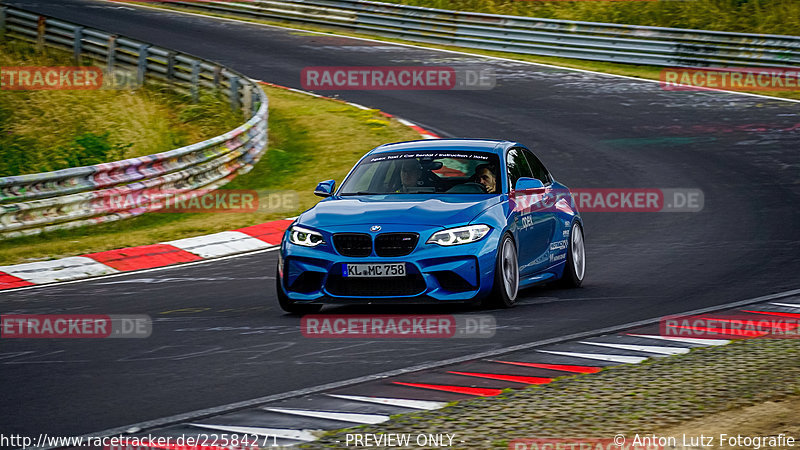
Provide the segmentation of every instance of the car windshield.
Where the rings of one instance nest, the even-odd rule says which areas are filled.
[[[435,194],[439,193],[458,194],[496,194],[500,192],[499,160],[496,154],[484,152],[445,150],[428,151],[419,150],[370,155],[361,161],[341,187],[339,195],[408,194]]]

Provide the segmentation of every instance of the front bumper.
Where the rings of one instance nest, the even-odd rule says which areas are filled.
[[[417,230],[420,234],[419,242],[409,255],[396,257],[380,257],[373,254],[367,257],[347,257],[340,254],[331,244],[331,234],[323,232],[327,243],[311,248],[291,244],[285,235],[281,248],[279,275],[281,279],[279,286],[291,300],[301,303],[416,303],[469,302],[489,295],[493,283],[499,232],[495,229],[478,242],[448,247],[425,243],[432,233],[442,228],[438,227],[427,230]],[[343,276],[343,264],[384,264],[401,262],[406,264],[406,275],[402,277],[380,277],[360,278]]]

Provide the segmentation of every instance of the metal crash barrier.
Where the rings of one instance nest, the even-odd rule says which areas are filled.
[[[279,1],[249,0],[245,2],[205,0],[201,2],[171,0],[163,3],[190,9],[274,21],[334,26],[353,31],[425,43],[441,44],[495,51],[645,65],[688,67],[726,66],[759,67],[777,67],[796,66],[800,61],[800,37],[793,36],[752,34],[573,21],[455,11],[360,0],[289,0]]]
[[[136,216],[161,208],[164,197],[178,195],[189,198],[219,187],[252,169],[267,149],[268,99],[261,87],[243,74],[207,60],[106,32],[0,5],[0,40],[29,42],[39,47],[56,48],[71,51],[76,61],[87,57],[102,65],[107,76],[128,75],[138,86],[147,82],[160,82],[197,100],[202,89],[225,91],[233,110],[241,110],[247,119],[245,123],[233,130],[202,142],[155,154],[89,166],[71,168],[50,172],[0,178],[0,239],[33,234],[47,231],[109,222]],[[136,198],[134,202],[117,200]]]

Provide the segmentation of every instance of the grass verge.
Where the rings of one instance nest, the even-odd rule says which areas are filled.
[[[714,444],[711,448],[730,450],[754,450],[755,445],[728,445],[729,438],[724,445],[720,445],[719,436],[723,434],[731,436],[734,431],[736,435],[749,436],[777,436],[781,434],[793,437],[797,440],[800,436],[800,422],[797,418],[797,411],[800,411],[800,396],[791,396],[779,401],[768,401],[739,409],[729,410],[686,422],[676,427],[655,431],[658,436],[669,436],[682,437],[683,435],[696,437],[702,435],[714,438]],[[761,448],[779,449],[788,448],[797,448],[798,443],[791,446],[761,444]]]
[[[328,27],[307,25],[285,21],[255,19],[225,14],[213,13],[169,5],[164,5],[131,1],[126,2],[149,7],[200,14],[212,17],[224,18],[281,27],[285,27],[325,34],[333,34],[393,43],[411,44],[417,46],[458,52],[462,53],[550,65],[651,80],[659,80],[663,67],[594,61],[493,51],[445,45],[422,43],[400,39],[353,32],[333,26]],[[755,94],[772,97],[800,100],[800,91],[743,91],[743,93]],[[561,1],[556,3],[573,5],[577,3],[597,3],[593,0],[584,2],[578,1]],[[616,1],[598,3],[627,3],[644,4],[650,2],[631,0],[630,2]],[[513,0],[517,3],[538,3],[538,0],[529,1],[519,0]],[[693,5],[695,2],[671,2]],[[449,4],[448,9],[458,9]]]
[[[252,189],[260,192],[277,191],[292,191],[297,193],[298,204],[294,208],[282,209],[272,212],[240,213],[152,213],[133,219],[96,226],[56,231],[42,235],[0,241],[0,265],[20,263],[147,244],[234,229],[294,215],[314,205],[319,198],[313,195],[313,190],[319,180],[334,178],[340,182],[358,158],[371,148],[389,142],[418,139],[417,133],[393,119],[387,119],[376,110],[363,110],[341,103],[265,86],[270,102],[269,131],[269,149],[252,171],[233,180],[223,189]]]
[[[225,97],[205,93],[195,105],[187,97],[170,91],[164,87],[149,85],[136,90],[105,89],[68,91],[62,90],[27,91],[0,90],[0,177],[50,171],[71,167],[95,164],[165,151],[207,139],[223,133],[243,123],[243,115],[232,112]],[[70,57],[63,51],[37,52],[32,45],[15,42],[0,43],[0,67],[27,66],[75,66]]]
[[[800,341],[793,339],[752,339],[718,347],[696,349],[686,354],[648,360],[642,363],[610,367],[597,373],[558,378],[549,384],[505,391],[497,396],[457,402],[440,410],[402,414],[384,423],[328,432],[318,441],[303,445],[299,448],[340,448],[348,433],[456,434],[454,448],[509,448],[509,442],[515,439],[546,438],[575,439],[579,438],[612,439],[618,434],[624,435],[631,448],[649,448],[632,444],[635,436],[663,435],[670,432],[680,440],[680,432],[723,433],[734,436],[742,432],[734,423],[746,419],[740,414],[725,427],[706,421],[709,417],[726,412],[734,414],[754,405],[773,411],[790,410],[800,397]],[[784,421],[765,421],[760,430],[775,434],[799,427],[800,420],[796,414],[784,414]],[[780,403],[782,407],[769,406],[767,402]]]

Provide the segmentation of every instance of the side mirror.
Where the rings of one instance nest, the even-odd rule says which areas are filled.
[[[517,181],[514,188],[516,191],[520,191],[538,189],[544,188],[544,184],[538,179],[527,177],[520,177]]]
[[[315,189],[314,194],[321,197],[328,197],[332,196],[335,189],[335,184],[336,184],[335,180],[327,180],[319,183]]]

